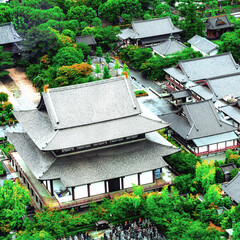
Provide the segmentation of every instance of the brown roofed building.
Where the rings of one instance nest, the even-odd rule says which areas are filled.
[[[216,16],[210,17],[205,21],[207,32],[207,36],[205,36],[209,39],[216,39],[220,38],[222,34],[226,32],[231,31],[231,30],[234,25],[234,24],[231,23],[228,18],[227,15],[220,15]]]

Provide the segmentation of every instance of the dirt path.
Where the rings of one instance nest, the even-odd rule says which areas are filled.
[[[40,101],[40,95],[37,91],[33,86],[31,81],[28,80],[26,75],[24,71],[22,69],[18,68],[11,68],[13,69],[8,69],[6,70],[10,72],[9,75],[15,83],[19,88],[21,97],[23,97],[35,103]]]

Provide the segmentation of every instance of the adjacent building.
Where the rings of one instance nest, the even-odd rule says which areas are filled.
[[[235,205],[238,205],[240,202],[240,173],[238,173],[230,182],[226,183],[222,183],[221,186],[222,190],[228,195]]]
[[[111,79],[71,86],[49,89],[43,93],[37,109],[16,111],[14,113],[25,132],[17,133],[9,133],[8,138],[18,152],[10,153],[11,164],[20,175],[29,188],[31,192],[42,205],[63,209],[85,205],[94,200],[99,202],[103,197],[107,197],[113,192],[131,190],[132,184],[143,185],[146,190],[161,188],[165,184],[161,179],[161,172],[168,164],[164,161],[163,157],[179,151],[155,131],[169,125],[157,117],[153,118],[143,112],[137,101],[129,79],[119,77]]]
[[[231,23],[228,18],[227,15],[217,15],[219,16],[208,17],[205,23],[206,25],[207,32],[206,33],[206,37],[209,39],[219,39],[223,33],[230,31],[231,31],[234,26],[235,25]]]
[[[207,79],[214,79],[214,78],[227,76],[232,74],[236,74],[240,73],[240,69],[238,65],[233,58],[231,53],[226,53],[222,54],[199,58],[180,61],[176,66],[164,69],[167,75],[165,79],[169,82],[165,85],[169,91],[175,91],[184,90],[188,85],[195,86],[198,84],[204,83]]]
[[[8,23],[6,23],[0,24],[0,46],[4,47],[3,48],[3,51],[15,53],[20,53],[22,52],[22,48],[20,45],[20,44],[23,40],[18,34],[15,29],[12,23],[10,22]]]
[[[176,40],[175,39],[173,35],[171,35],[168,40],[153,46],[152,47],[153,53],[156,54],[161,55],[159,56],[165,57],[167,55],[173,54],[177,52],[181,52],[183,50],[187,48],[185,45],[180,42]]]
[[[195,36],[188,40],[187,42],[191,44],[191,48],[195,49],[194,50],[199,52],[203,54],[203,56],[212,56],[217,54],[219,46],[212,42],[207,39],[197,35],[195,35]]]
[[[122,30],[122,31],[118,36],[121,41],[125,44],[135,44],[141,46],[150,45],[154,44],[168,40],[171,34],[173,35],[175,39],[180,39],[179,33],[183,32],[182,31],[182,30],[174,26],[172,22],[170,17],[163,17],[165,18],[161,18],[149,20],[143,20],[132,22],[131,26],[129,28]]]
[[[91,47],[92,50],[94,50],[97,44],[95,39],[93,35],[89,35],[85,36],[76,36],[76,43],[84,43]]]
[[[238,137],[235,133],[236,128],[230,124],[224,121],[219,117],[217,112],[211,100],[202,101],[191,103],[183,104],[181,109],[176,113],[172,113],[159,116],[163,120],[170,123],[171,135],[175,138],[185,146],[193,153],[197,156],[207,155],[210,154],[227,150],[228,149],[234,149],[239,147]]]

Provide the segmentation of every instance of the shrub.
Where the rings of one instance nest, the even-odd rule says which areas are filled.
[[[216,183],[222,183],[224,180],[224,175],[221,169],[222,168],[216,167],[215,179]]]
[[[237,169],[232,169],[230,173],[231,179],[232,179],[238,174],[239,170]]]

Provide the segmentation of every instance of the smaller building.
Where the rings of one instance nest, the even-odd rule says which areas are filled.
[[[222,183],[221,185],[221,189],[228,195],[235,205],[238,205],[240,202],[240,173],[238,173],[230,182],[226,183]]]
[[[76,43],[84,43],[91,47],[91,49],[94,49],[97,44],[95,39],[93,35],[89,35],[85,36],[76,36]]]
[[[170,128],[172,132],[171,135],[185,146],[193,153],[197,156],[207,155],[227,150],[228,149],[234,149],[239,148],[238,137],[235,133],[236,128],[222,120],[218,115],[212,101],[208,100],[209,101],[203,101],[185,104],[183,104],[182,108],[176,113],[171,113],[159,116],[163,120],[170,123]]]
[[[208,40],[207,39],[197,35],[195,35],[195,36],[188,40],[187,42],[191,44],[191,46],[194,50],[202,53],[204,57],[205,56],[212,56],[217,54],[219,46],[212,42]]]
[[[206,36],[209,39],[219,39],[223,33],[230,31],[235,25],[230,22],[227,16],[228,15],[219,15],[217,16],[210,17],[205,21],[207,31]]]
[[[141,46],[149,45],[161,42],[168,40],[171,34],[177,39],[180,39],[179,33],[183,31],[182,30],[174,26],[172,22],[170,17],[163,17],[165,18],[161,18],[149,20],[143,20],[132,22],[130,27],[128,29],[122,30],[122,31],[118,36],[122,43],[127,44],[135,44]]]
[[[153,46],[152,49],[154,54],[157,54],[163,57],[165,57],[167,55],[173,54],[177,52],[179,52],[187,48],[185,45],[180,42],[176,40],[175,39],[173,35],[171,35],[168,40],[161,43]]]
[[[220,167],[224,175],[224,181],[230,181],[231,179],[231,175],[230,177],[231,170],[236,169],[236,165],[233,163],[227,163],[229,164],[225,164],[221,166]]]
[[[23,38],[20,37],[16,31],[12,23],[10,22],[8,23],[6,23],[0,24],[0,46],[4,47],[3,48],[3,51],[15,53],[21,53],[22,51],[22,47],[18,44],[23,41]]]

